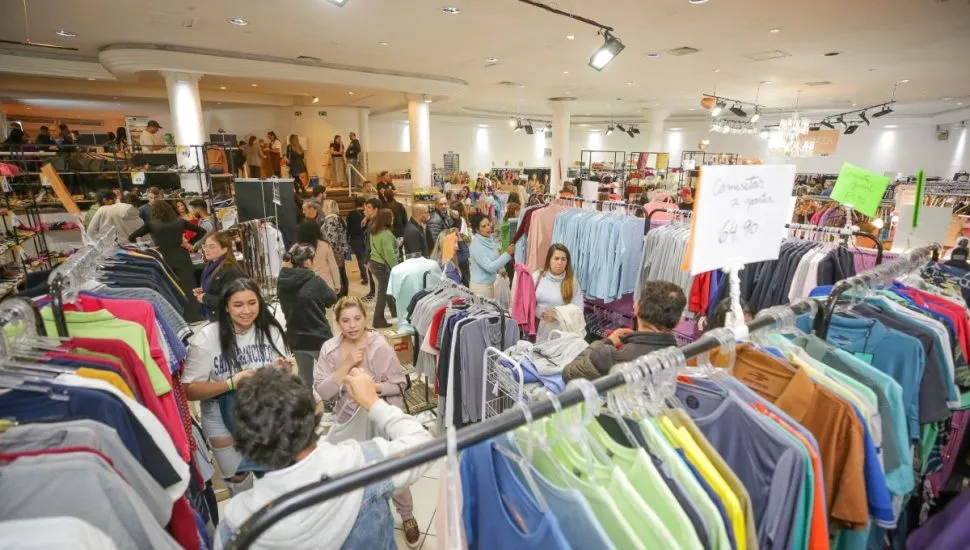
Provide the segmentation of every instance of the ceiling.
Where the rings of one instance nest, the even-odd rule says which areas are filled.
[[[611,26],[627,48],[601,73],[586,66],[591,53],[603,42],[593,27],[513,0],[351,0],[342,9],[322,0],[288,0],[284,2],[189,1],[27,0],[32,40],[78,47],[78,53],[11,47],[27,53],[95,59],[106,47],[119,44],[150,44],[225,51],[237,55],[292,59],[308,55],[327,63],[458,79],[469,84],[465,94],[433,102],[433,114],[549,116],[548,97],[575,96],[570,110],[578,117],[645,117],[653,110],[671,111],[674,117],[700,116],[699,97],[706,92],[760,104],[772,109],[839,111],[887,101],[895,94],[903,113],[930,115],[970,105],[970,74],[965,54],[970,50],[970,0],[823,0],[779,3],[775,0],[747,0],[743,3],[714,0],[696,6],[684,0],[602,0],[595,2],[564,0],[549,3]],[[298,103],[316,94],[325,105],[364,105],[380,110],[395,110],[406,103],[402,93],[287,81],[205,76],[200,83],[204,99],[219,101],[220,93],[239,93],[224,100],[258,104],[262,96],[288,96]],[[0,23],[0,38],[18,40],[25,38],[20,2],[3,0],[5,16]],[[124,94],[136,97],[140,90],[165,93],[160,76],[139,74],[134,82],[123,82]],[[38,93],[28,80],[0,74],[3,95]],[[700,51],[678,57],[669,50],[687,46]],[[250,24],[242,27],[228,24],[227,18],[243,18]],[[59,28],[78,34],[74,39],[54,35]],[[444,14],[445,4],[461,9],[458,15]]]

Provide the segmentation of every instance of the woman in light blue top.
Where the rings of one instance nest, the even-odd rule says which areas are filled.
[[[470,289],[478,295],[488,298],[494,298],[494,285],[497,273],[504,272],[504,267],[511,259],[511,255],[514,251],[514,245],[510,245],[505,252],[499,255],[496,242],[492,237],[492,221],[482,214],[474,214],[470,220],[474,233],[470,247]]]
[[[561,329],[555,308],[570,304],[578,306],[580,313],[583,308],[583,295],[578,282],[574,275],[570,252],[562,243],[554,243],[549,248],[543,269],[532,273],[536,291],[536,315],[539,320],[536,343],[547,341],[552,331],[557,328]]]

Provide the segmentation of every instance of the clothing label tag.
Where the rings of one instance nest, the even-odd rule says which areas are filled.
[[[853,354],[854,356],[870,365],[872,365],[873,358],[873,354],[869,353],[859,352],[854,352]]]
[[[131,176],[133,185],[145,185],[145,172],[141,171],[136,172],[131,172]]]
[[[699,401],[696,396],[688,395],[684,402],[687,407],[693,410],[698,409],[700,405]]]

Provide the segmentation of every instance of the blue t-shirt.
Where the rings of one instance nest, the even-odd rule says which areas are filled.
[[[460,468],[463,497],[462,519],[469,550],[488,550],[509,548],[522,549],[567,549],[571,548],[561,530],[557,519],[550,511],[542,512],[529,490],[519,481],[506,457],[492,447],[498,444],[491,439],[463,451]]]

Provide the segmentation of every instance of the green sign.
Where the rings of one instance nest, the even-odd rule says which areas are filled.
[[[923,201],[924,188],[925,184],[925,175],[923,170],[920,170],[917,174],[917,181],[916,194],[913,213],[912,224],[913,229],[918,227],[918,223],[921,205]]]
[[[855,210],[867,216],[872,216],[876,213],[889,182],[889,178],[849,163],[844,163],[831,194],[832,199],[844,205],[849,205]]]

